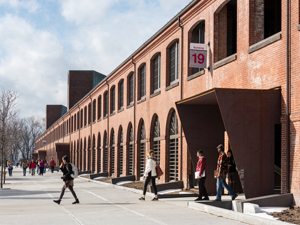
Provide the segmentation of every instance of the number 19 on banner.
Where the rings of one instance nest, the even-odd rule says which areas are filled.
[[[190,43],[190,58],[189,67],[200,68],[206,68],[207,66],[207,46],[206,44]]]

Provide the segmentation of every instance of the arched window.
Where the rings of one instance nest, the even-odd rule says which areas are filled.
[[[160,91],[161,85],[161,55],[159,52],[151,61],[151,94],[155,93],[156,92]]]
[[[167,50],[168,59],[167,64],[168,64],[167,69],[168,70],[167,73],[167,86],[171,85],[178,82],[179,76],[179,42],[177,39]]]
[[[83,158],[82,170],[85,171],[86,169],[86,151],[87,147],[86,142],[86,138],[84,138],[84,142],[83,155],[82,160]]]
[[[133,104],[134,100],[134,78],[133,73],[130,73],[130,74],[127,79],[127,105],[129,105]]]
[[[98,120],[102,119],[101,118],[101,99],[102,101],[101,96],[100,94],[98,97]]]
[[[123,173],[123,163],[124,158],[123,153],[124,155],[123,146],[123,130],[121,126],[120,125],[119,134],[119,171],[121,176]]]
[[[119,94],[118,99],[119,99],[118,104],[118,110],[121,110],[124,106],[124,80],[122,79],[119,83],[119,89],[118,96]]]
[[[95,173],[96,171],[96,142],[95,135],[93,135],[93,139],[92,150],[93,156],[92,169],[92,173]]]
[[[90,102],[88,105],[88,125],[92,124],[91,123],[92,117],[91,119],[92,115],[92,106]]]
[[[76,125],[77,121],[76,117],[76,113],[75,112],[74,118],[74,122],[73,129],[74,127],[73,131],[76,131],[77,129]]]
[[[172,111],[174,112],[172,112],[169,124],[169,142],[168,146],[169,148],[168,150],[169,154],[168,159],[169,157],[169,181],[177,181],[178,179],[178,122],[175,110]]]
[[[138,73],[138,86],[139,84],[138,100],[140,100],[146,96],[146,64],[144,64],[139,68]]]
[[[190,35],[189,40],[190,38],[190,42],[195,43],[199,43],[204,44],[205,42],[205,21],[202,21],[195,27],[189,35]],[[200,71],[204,69],[196,68],[190,68],[189,75],[192,75],[199,72]]]
[[[93,102],[93,119],[92,119],[94,123],[96,120],[96,99],[94,99]]]
[[[108,109],[109,105],[108,101],[109,101],[108,95],[108,91],[107,90],[104,94],[104,117],[107,117],[108,115]]]
[[[110,113],[112,113],[110,114],[115,113],[115,87],[114,85],[111,89],[111,91],[110,98],[111,96],[110,102],[110,107],[111,105],[110,109]]]
[[[78,162],[79,168],[82,172],[82,164],[83,154],[82,156],[83,152],[83,142],[81,138],[80,142],[79,155],[78,153],[79,158],[78,156]]]
[[[153,127],[153,135],[152,133],[153,141],[152,139],[153,144],[152,147],[153,145],[153,150],[155,154],[155,155],[157,158],[158,162],[160,162],[160,127],[159,120],[157,115],[155,115]]]
[[[145,125],[143,120],[141,120],[139,135],[139,153],[140,163],[139,161],[140,167],[140,177],[142,177],[145,171],[145,167],[146,149],[146,136]]]
[[[102,154],[101,156],[102,152],[101,141],[101,136],[99,132],[98,134],[98,170],[99,172],[103,172],[101,167],[102,165],[101,161],[102,159]]]
[[[84,110],[84,126],[88,125],[87,124],[87,108],[85,105]]]
[[[88,169],[86,170],[90,170],[91,169],[92,171],[92,166],[91,168],[92,162],[92,157],[91,142],[91,138],[89,135],[88,140],[88,147],[87,151],[88,157],[88,164],[86,168]]]
[[[84,127],[83,126],[83,109],[81,109],[80,114],[80,126],[81,124],[80,128]]]
[[[105,130],[104,137],[104,167],[103,172],[108,172],[108,146],[109,148],[108,143],[108,136],[106,131]]]
[[[134,158],[133,153],[134,137],[132,124],[130,122],[128,130],[128,144],[129,142],[128,149],[128,171],[129,175],[133,175],[133,162]]]
[[[115,172],[115,134],[113,129],[112,128],[111,135],[111,174],[114,174]]]

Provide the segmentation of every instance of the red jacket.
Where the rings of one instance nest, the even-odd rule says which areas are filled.
[[[196,171],[197,172],[199,172],[199,177],[201,177],[201,176],[204,170],[205,172],[206,168],[206,159],[203,155],[203,157],[200,157],[197,164]],[[206,177],[206,174],[205,175]]]
[[[31,162],[30,164],[30,168],[35,168],[36,166],[34,162]]]
[[[50,166],[55,166],[56,165],[54,160],[51,160],[50,162]]]

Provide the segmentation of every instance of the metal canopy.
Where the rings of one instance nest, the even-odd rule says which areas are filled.
[[[197,159],[196,154],[197,150],[203,150],[207,159],[207,187],[208,193],[215,193],[215,184],[216,180],[213,177],[213,170],[215,169],[218,155],[216,148],[217,144],[224,144],[224,132],[227,131],[228,136],[238,169],[239,175],[244,192],[247,198],[262,196],[274,193],[274,162],[275,124],[280,124],[281,102],[281,95],[280,90],[257,90],[235,89],[225,89],[217,88],[183,100],[176,103],[179,115],[181,121],[188,146],[191,155],[194,168],[196,167]],[[193,170],[190,171],[192,176]]]

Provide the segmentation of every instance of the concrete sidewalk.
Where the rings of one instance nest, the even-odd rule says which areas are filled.
[[[174,199],[155,202],[152,202],[150,197],[147,197],[145,202],[140,202],[138,199],[141,195],[128,191],[114,188],[98,183],[91,182],[81,179],[76,179],[74,188],[80,201],[79,205],[71,205],[74,200],[68,189],[60,205],[53,203],[52,199],[59,197],[62,185],[61,174],[56,172],[52,174],[48,172],[42,176],[37,175],[33,177],[27,173],[26,178],[22,174],[21,169],[13,169],[13,177],[8,177],[6,183],[5,188],[11,188],[0,190],[0,225],[15,224],[30,225],[38,223],[43,225],[76,224],[112,224],[116,225],[123,224],[142,225],[151,224],[211,224],[234,225],[243,223],[190,209],[186,207],[188,201],[192,200],[195,198],[181,199]]]

